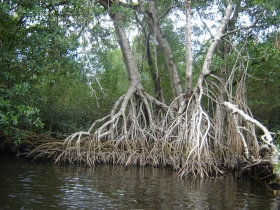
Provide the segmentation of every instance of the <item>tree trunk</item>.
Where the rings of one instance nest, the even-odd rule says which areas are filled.
[[[148,63],[153,80],[154,84],[155,94],[157,99],[163,102],[164,102],[164,98],[161,86],[160,79],[158,72],[158,70],[153,63],[150,46],[150,34],[148,33],[145,37],[146,44],[147,58]],[[156,48],[156,44],[155,42],[155,46]],[[156,58],[155,61],[156,62],[157,62]]]
[[[162,51],[168,68],[172,86],[172,90],[174,98],[177,98],[177,102],[175,104],[175,108],[179,108],[179,107],[183,100],[182,93],[183,95],[183,89],[182,91],[181,83],[178,72],[176,63],[170,46],[167,40],[161,30],[158,24],[158,18],[155,12],[155,1],[151,0],[149,2],[149,11],[145,10],[144,6],[140,4],[140,11],[143,13],[146,20],[151,30],[156,37],[157,42],[159,46]]]
[[[212,62],[212,57],[213,59],[214,52],[220,42],[222,37],[223,37],[223,31],[224,31],[226,27],[230,17],[232,13],[233,6],[232,3],[229,3],[226,9],[226,11],[224,16],[222,19],[221,23],[215,36],[214,35],[214,39],[211,43],[206,55],[206,57],[203,64],[201,75],[199,76],[197,84],[195,89],[196,97],[198,97],[198,101],[201,101],[202,93],[203,92],[202,87],[203,80],[211,73],[210,67]]]
[[[186,100],[189,100],[191,96],[192,92],[192,67],[193,69],[192,63],[193,63],[191,43],[191,0],[187,0],[186,3],[186,83],[185,96]]]

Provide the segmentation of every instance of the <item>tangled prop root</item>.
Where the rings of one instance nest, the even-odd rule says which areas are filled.
[[[28,154],[36,158],[47,155],[49,157],[55,158],[56,162],[83,163],[93,167],[96,163],[104,163],[123,164],[128,165],[133,164],[148,165],[146,164],[157,166],[170,162],[167,156],[162,155],[159,148],[163,145],[158,138],[164,132],[160,125],[168,107],[146,93],[141,91],[137,95],[134,100],[132,93],[128,93],[119,98],[109,115],[94,122],[88,131],[81,131],[71,135],[66,138],[61,147],[61,142],[57,143],[43,144],[37,147]],[[171,112],[168,116],[172,117]],[[163,146],[167,148],[169,146]]]
[[[62,142],[52,142],[40,145],[30,152],[29,155],[35,158],[44,157],[55,159],[55,163],[84,164],[92,168],[97,164],[120,164],[125,166],[134,165],[138,165],[142,166],[149,165],[156,167],[170,167],[177,171],[180,177],[190,174],[202,177],[206,177],[223,173],[221,168],[227,165],[235,166],[239,156],[248,162],[250,151],[250,147],[257,148],[257,141],[248,141],[246,136],[254,136],[254,128],[253,124],[260,126],[251,117],[242,112],[230,103],[226,102],[218,104],[217,112],[214,112],[212,118],[205,111],[201,105],[201,97],[203,93],[202,88],[197,92],[200,94],[193,94],[191,98],[183,104],[178,112],[172,111],[172,104],[168,107],[143,91],[133,92],[129,92],[119,98],[109,115],[94,122],[88,131],[80,131],[69,136]],[[221,106],[227,109],[223,112],[224,120],[219,122],[216,117],[221,116]],[[266,132],[266,139],[270,140],[270,134]],[[226,126],[220,126],[217,122],[221,123],[226,122]],[[256,160],[256,153],[252,159]],[[217,135],[220,131],[225,133]]]
[[[175,113],[171,108],[166,106],[154,98],[141,90],[134,99],[130,93],[128,93],[119,98],[109,115],[94,122],[88,131],[80,131],[69,136],[62,142],[56,142],[46,143],[38,146],[27,154],[35,159],[42,157],[53,158],[56,163],[84,164],[92,168],[97,164],[121,164],[126,166],[133,165],[138,165],[142,166],[149,165],[156,167],[170,167],[178,171],[180,176],[188,174],[207,176],[211,173],[220,173],[217,163],[209,147],[209,137],[208,133],[211,128],[211,124],[206,114],[200,106],[187,108],[183,113],[174,118]]]

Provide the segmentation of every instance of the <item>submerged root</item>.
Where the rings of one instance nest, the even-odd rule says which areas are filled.
[[[258,160],[251,163],[247,162],[241,169],[237,174],[237,178],[239,179],[244,176],[250,176],[260,180],[273,179],[271,178],[276,176],[273,173],[273,166],[272,166],[270,161],[266,160]]]

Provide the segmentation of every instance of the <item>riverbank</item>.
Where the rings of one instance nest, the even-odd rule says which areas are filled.
[[[46,138],[43,135],[24,140],[20,145],[16,145],[11,142],[8,144],[3,144],[2,150],[10,155],[21,159],[25,158],[31,161],[43,162],[48,161],[60,165],[82,165],[86,167],[95,167],[99,165],[120,165],[125,167],[136,166],[142,167],[147,166],[151,166],[157,168],[166,168],[171,169],[176,172],[177,176],[181,177],[194,176],[201,176],[197,172],[197,168],[200,167],[207,169],[206,177],[217,177],[229,172],[234,172],[239,178],[251,176],[256,179],[270,182],[275,179],[273,172],[273,168],[269,161],[258,162],[253,160],[247,160],[243,157],[231,156],[218,159],[213,156],[205,160],[197,160],[189,159],[187,150],[181,148],[187,148],[187,146],[182,144],[169,144],[158,141],[142,142],[144,141],[108,141],[104,142],[85,139],[77,144],[77,142],[72,142],[68,143],[63,140],[50,137]]]

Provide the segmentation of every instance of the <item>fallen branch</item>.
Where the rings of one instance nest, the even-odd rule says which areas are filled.
[[[276,175],[279,180],[280,180],[280,174],[277,169],[278,167],[279,169],[279,156],[280,156],[277,148],[273,143],[272,133],[268,131],[268,129],[255,119],[246,114],[242,110],[238,109],[235,105],[228,102],[223,102],[223,105],[227,108],[232,111],[232,114],[238,114],[244,118],[244,120],[248,121],[254,124],[261,129],[264,133],[264,135],[260,138],[262,139],[264,143],[268,145],[270,150],[270,158],[269,162],[272,166],[276,172]],[[260,163],[255,163],[258,164]],[[276,167],[276,171],[275,169]]]

